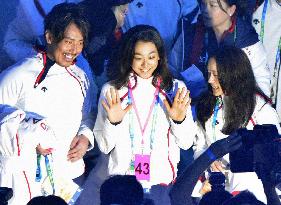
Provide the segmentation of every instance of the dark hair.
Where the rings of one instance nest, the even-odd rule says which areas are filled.
[[[245,16],[251,11],[248,11],[249,7],[248,9],[248,0],[223,0],[224,2],[230,6],[231,6],[235,5],[236,7],[236,14],[239,16]],[[221,0],[217,0],[218,3],[220,8],[225,12],[226,12],[224,8],[222,7]]]
[[[72,23],[74,23],[82,33],[84,40],[84,44],[86,44],[88,40],[89,24],[83,13],[83,9],[80,8],[77,4],[73,3],[62,3],[53,7],[53,8],[47,15],[44,20],[44,29],[45,33],[48,30],[52,35],[53,36],[56,43],[60,42],[64,37],[64,33],[67,27]]]
[[[111,82],[112,85],[119,89],[128,83],[130,73],[131,73],[132,69],[131,65],[133,60],[135,47],[136,43],[140,41],[147,42],[152,42],[156,47],[159,54],[160,60],[158,61],[158,65],[153,74],[153,80],[152,82],[154,86],[157,84],[157,77],[160,77],[162,80],[161,85],[161,89],[170,90],[173,84],[172,82],[173,78],[169,71],[168,67],[166,54],[165,50],[164,43],[157,29],[151,26],[147,25],[138,25],[131,28],[126,32],[118,50],[117,57],[113,62],[110,69],[111,73],[109,73],[109,77],[112,81]]]
[[[54,205],[67,205],[67,203],[61,198],[57,196],[53,195],[48,195],[50,196],[40,196],[32,198],[27,204],[28,205],[51,205],[49,204]]]
[[[214,56],[210,57],[215,59],[217,68],[218,75],[218,79],[223,91],[224,95],[224,104],[225,110],[224,115],[225,123],[222,132],[225,134],[229,134],[233,131],[238,128],[245,127],[248,123],[253,113],[256,103],[256,94],[260,94],[267,102],[268,97],[263,93],[257,85],[251,65],[249,60],[246,54],[240,49],[235,47],[229,46],[225,46],[218,49]],[[204,126],[205,122],[209,119],[212,114],[215,103],[215,96],[209,94],[212,92],[210,90],[200,101],[197,107],[197,116],[200,123]]]
[[[221,190],[219,191],[211,191],[203,195],[202,199],[200,200],[199,205],[222,205],[223,203],[233,197],[232,196],[229,192],[228,192],[225,190]]]
[[[135,176],[131,175],[115,175],[110,177],[101,185],[100,192],[100,205],[120,204],[125,205],[141,205],[144,199],[143,189],[141,185],[137,180]]]

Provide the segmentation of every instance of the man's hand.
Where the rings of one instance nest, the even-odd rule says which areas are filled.
[[[74,162],[82,158],[85,154],[88,148],[89,142],[88,138],[87,137],[83,135],[78,135],[80,136],[75,136],[72,141],[70,146],[70,150],[69,151],[67,157],[69,161]]]
[[[52,153],[53,149],[54,148],[50,148],[46,149],[42,148],[40,144],[38,146],[37,144],[36,151],[37,153],[42,155],[45,156]]]

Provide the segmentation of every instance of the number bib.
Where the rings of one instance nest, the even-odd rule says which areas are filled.
[[[135,171],[135,175],[138,180],[145,180],[149,181],[150,179],[150,155],[142,155],[136,154],[135,157],[135,161],[134,165]]]

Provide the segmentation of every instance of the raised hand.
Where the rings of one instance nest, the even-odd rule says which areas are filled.
[[[178,89],[175,97],[173,102],[171,106],[169,104],[167,100],[164,100],[164,104],[168,112],[170,118],[174,120],[175,121],[183,121],[186,115],[187,109],[191,102],[191,97],[190,99],[189,94],[190,92],[184,87],[185,88],[180,88]]]
[[[106,96],[106,101],[104,101],[103,99],[102,104],[107,113],[108,119],[111,123],[114,123],[121,122],[126,113],[131,109],[132,105],[128,105],[125,109],[122,109],[121,104],[120,98],[117,90],[113,88],[109,88],[111,89],[107,91]]]

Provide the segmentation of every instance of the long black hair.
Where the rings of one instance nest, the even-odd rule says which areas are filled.
[[[222,132],[225,134],[229,134],[233,131],[238,128],[245,127],[248,123],[254,111],[256,103],[256,95],[258,94],[268,101],[268,98],[261,90],[257,85],[251,65],[249,60],[246,54],[240,49],[235,47],[229,46],[225,46],[218,49],[214,56],[210,57],[216,61],[217,70],[218,74],[218,79],[224,94],[224,110],[225,108],[224,117],[225,121]],[[199,101],[197,108],[197,118],[200,123],[204,126],[205,122],[211,117],[215,104],[215,99],[216,97],[211,94],[211,90]]]
[[[128,84],[130,74],[132,71],[132,67],[131,67],[133,60],[135,49],[136,43],[140,41],[153,43],[156,47],[159,55],[160,60],[158,61],[158,65],[153,74],[153,80],[152,82],[155,87],[157,83],[157,78],[160,77],[162,81],[160,88],[166,90],[170,90],[173,84],[173,80],[172,76],[169,71],[168,67],[166,54],[165,50],[164,43],[157,29],[152,26],[146,25],[137,25],[128,30],[125,34],[122,40],[119,48],[117,54],[116,52],[115,58],[111,61],[110,66],[109,78],[111,79],[111,83],[117,90],[124,86]]]

